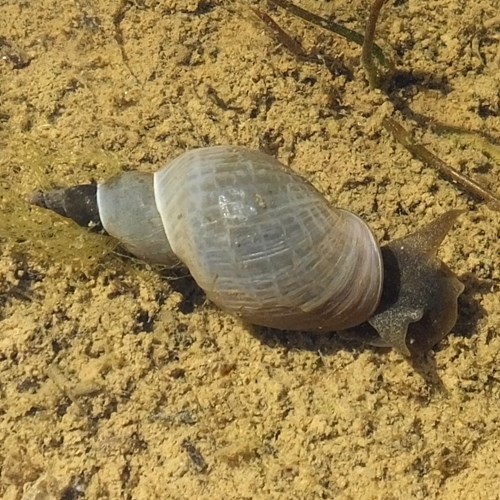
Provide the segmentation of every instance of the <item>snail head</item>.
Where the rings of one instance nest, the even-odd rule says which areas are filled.
[[[464,286],[457,277],[436,255],[440,245],[458,217],[463,211],[453,210],[446,213],[426,226],[404,238],[395,240],[381,248],[385,273],[382,297],[378,308],[368,322],[376,331],[379,337],[379,343],[392,346],[407,356],[425,352],[430,349],[449,333],[457,320],[457,298],[464,291]]]

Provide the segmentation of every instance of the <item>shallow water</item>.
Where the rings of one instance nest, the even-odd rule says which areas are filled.
[[[275,10],[269,13],[326,63],[301,62],[277,45],[243,2],[170,0],[123,3],[82,0],[24,2],[11,0],[0,5],[3,23],[0,68],[0,182],[4,222],[15,217],[16,228],[4,224],[0,263],[0,443],[0,497],[15,499],[38,491],[65,498],[401,498],[474,498],[497,498],[500,479],[499,381],[500,377],[500,316],[499,215],[467,196],[411,156],[381,129],[380,121],[391,109],[377,93],[369,92],[359,63],[360,48]],[[152,171],[185,149],[216,144],[239,144],[268,151],[314,184],[331,201],[365,217],[381,242],[404,235],[452,208],[469,208],[444,242],[439,255],[466,285],[454,331],[423,361],[411,364],[398,353],[345,342],[332,335],[278,334],[249,327],[204,302],[202,294],[182,272],[159,273],[139,263],[104,251],[110,249],[78,229],[25,204],[22,197],[46,184],[68,185],[107,177],[124,167]],[[397,54],[397,64],[411,76],[397,78],[391,95],[436,121],[477,130],[500,140],[500,60],[497,1],[451,2],[406,2],[384,9],[377,37]],[[416,126],[407,112],[394,114],[441,158],[499,192],[499,163],[478,148]],[[368,2],[303,1],[300,5],[362,31]]]

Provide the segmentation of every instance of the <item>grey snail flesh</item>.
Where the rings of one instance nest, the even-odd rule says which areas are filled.
[[[460,214],[463,210],[451,210],[417,231],[403,238],[392,241],[381,248],[384,262],[385,276],[382,298],[378,308],[368,321],[383,342],[375,340],[372,344],[388,345],[407,355],[422,353],[428,351],[450,332],[456,322],[458,311],[458,297],[464,291],[464,286],[450,269],[436,256],[438,248]]]
[[[464,288],[456,277],[436,256],[437,249],[460,212],[452,211],[412,236],[392,243],[380,249],[370,229],[359,217],[345,210],[332,207],[315,188],[268,155],[240,147],[218,146],[187,151],[152,175],[128,171],[94,187],[94,198],[90,186],[81,186],[85,201],[74,202],[78,187],[68,188],[68,200],[64,199],[64,190],[34,194],[30,202],[71,218],[82,225],[100,225],[133,254],[150,262],[172,265],[180,261],[186,266],[207,297],[223,309],[251,323],[286,330],[330,332],[349,329],[367,321],[375,330],[373,342],[392,346],[407,355],[430,348],[451,330],[457,318],[457,298]],[[70,213],[73,206],[78,208],[78,214]],[[83,206],[88,215],[80,215]]]

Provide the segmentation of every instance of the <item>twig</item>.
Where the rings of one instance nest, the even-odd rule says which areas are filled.
[[[269,0],[271,3],[284,9],[291,14],[304,20],[305,21],[337,34],[342,37],[361,46],[364,44],[364,36],[333,21],[327,20],[295,5],[288,0]],[[392,60],[386,56],[381,48],[377,44],[372,43],[372,49],[373,54],[381,64],[391,71],[394,65]]]
[[[69,382],[63,374],[57,367],[55,364],[52,364],[47,367],[46,372],[47,375],[61,392],[64,395],[69,398],[83,416],[88,414],[80,403],[77,396],[73,391]]]
[[[392,62],[387,58],[380,47],[376,45],[374,41],[377,24],[380,12],[386,0],[375,0],[371,6],[366,28],[365,37],[338,24],[315,15],[293,4],[288,0],[268,0],[274,4],[283,8],[292,14],[306,21],[335,33],[350,41],[362,45],[362,63],[366,73],[371,89],[381,88],[383,81],[374,61],[374,57],[389,70],[388,74],[392,74],[393,66]],[[382,120],[382,126],[402,145],[419,160],[438,171],[441,175],[458,186],[471,196],[478,197],[487,203],[489,208],[496,211],[500,211],[500,198],[495,194],[468,177],[451,167],[424,146],[416,142],[411,135],[404,127],[391,117],[387,117]],[[292,46],[287,46],[288,50],[301,58],[302,52],[297,54]]]
[[[362,48],[362,63],[366,73],[369,84],[372,89],[379,88],[381,85],[381,76],[378,71],[374,62],[373,53],[375,43],[374,41],[377,23],[380,11],[386,0],[375,0],[369,12],[369,16],[366,27],[364,40]]]
[[[300,58],[309,59],[308,55],[300,44],[285,31],[265,12],[259,9],[251,7],[252,12],[258,17],[271,32],[278,42],[286,48],[291,53]]]
[[[490,191],[447,164],[424,146],[416,142],[408,131],[400,124],[391,117],[385,117],[382,122],[383,127],[392,134],[398,142],[417,158],[441,173],[441,175],[459,186],[470,195],[478,197],[487,203],[491,210],[500,211],[500,199]]]
[[[492,192],[447,164],[424,146],[415,142],[411,135],[404,127],[391,117],[385,117],[382,122],[383,127],[402,145],[412,154],[417,158],[440,173],[445,178],[459,186],[470,195],[478,197],[487,203],[492,210],[500,211],[500,199]],[[380,88],[381,81],[374,62],[372,46],[373,45],[377,22],[379,17],[380,11],[386,0],[374,0],[370,10],[369,17],[366,28],[365,41],[363,48],[362,62],[371,88]]]

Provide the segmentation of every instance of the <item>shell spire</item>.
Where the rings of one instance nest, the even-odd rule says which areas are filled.
[[[73,220],[82,227],[88,227],[97,231],[102,230],[102,224],[97,202],[97,184],[84,184],[71,187],[51,190],[46,192],[38,191],[28,197],[28,202],[33,205],[48,209],[60,215]]]

